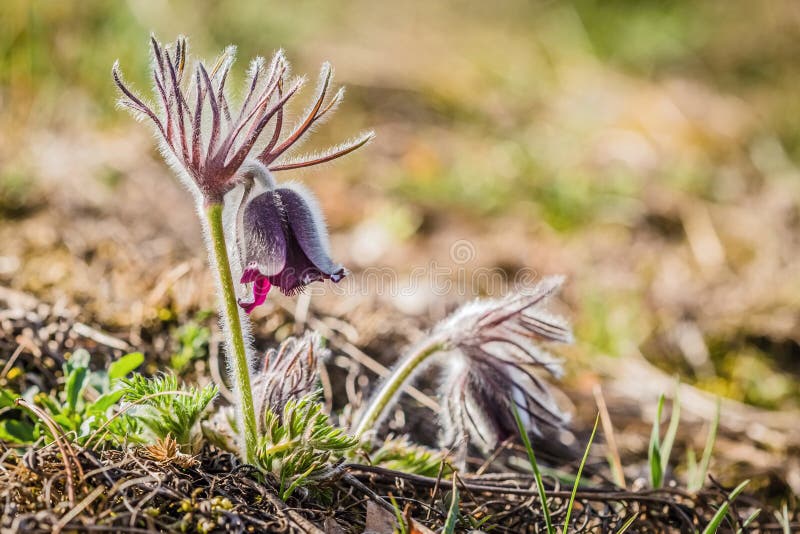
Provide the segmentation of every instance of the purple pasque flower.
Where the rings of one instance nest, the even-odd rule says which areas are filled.
[[[330,161],[347,154],[366,144],[374,135],[368,132],[320,154],[308,155],[285,161],[278,160],[337,106],[344,94],[341,89],[325,104],[332,79],[332,69],[328,63],[323,65],[316,99],[290,133],[282,138],[285,106],[303,84],[303,79],[288,80],[289,65],[281,51],[276,53],[267,68],[263,58],[256,58],[251,64],[244,97],[237,113],[231,109],[226,84],[235,53],[235,47],[228,47],[210,70],[200,60],[196,63],[192,74],[186,75],[187,47],[185,38],[179,37],[172,50],[151,37],[153,56],[152,77],[158,101],[157,107],[148,105],[124,84],[117,62],[112,71],[115,83],[123,95],[119,103],[128,108],[138,117],[147,118],[153,122],[166,159],[177,169],[182,180],[199,193],[206,204],[221,203],[224,196],[239,183],[239,169],[248,157],[253,157],[273,172],[311,166]],[[266,143],[258,144],[259,138],[268,125],[272,125],[272,135]]]
[[[445,337],[450,356],[445,367],[445,379],[442,385],[443,409],[440,415],[445,431],[444,442],[465,447],[470,440],[487,452],[507,438],[519,434],[511,406],[516,406],[525,429],[536,436],[556,433],[567,425],[569,418],[560,408],[549,386],[535,370],[540,369],[557,378],[562,372],[561,363],[541,345],[547,343],[567,344],[572,342],[572,332],[566,320],[547,311],[544,304],[563,284],[563,276],[549,276],[528,291],[514,294],[502,299],[477,301],[463,306],[437,327],[435,334]]]
[[[243,211],[238,221],[240,253],[244,266],[241,279],[242,284],[253,284],[253,301],[247,302],[239,301],[240,306],[248,313],[264,302],[271,287],[276,286],[287,296],[301,291],[310,283],[327,279],[338,282],[346,275],[346,270],[330,258],[327,230],[321,212],[313,195],[298,183],[287,183],[277,187],[266,171],[258,172],[258,166],[252,166],[254,173],[266,190],[249,199],[250,186],[246,186],[242,201]]]

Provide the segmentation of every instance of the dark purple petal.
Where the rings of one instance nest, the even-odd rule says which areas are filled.
[[[251,199],[245,209],[243,221],[245,252],[245,263],[249,269],[255,268],[262,276],[269,276],[277,274],[283,270],[286,265],[287,257],[286,222],[281,200],[274,191],[268,191]]]
[[[280,188],[275,191],[282,201],[291,231],[298,245],[308,260],[324,277],[339,280],[345,274],[342,266],[333,262],[329,254],[327,242],[327,234],[324,222],[313,198],[306,193],[296,189]]]

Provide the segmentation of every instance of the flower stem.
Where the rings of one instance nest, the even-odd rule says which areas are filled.
[[[443,349],[445,345],[443,340],[433,337],[428,342],[409,353],[395,370],[388,376],[378,392],[371,401],[361,418],[355,431],[355,437],[360,438],[378,422],[399,393],[400,389],[418,367],[430,356]]]
[[[257,429],[248,361],[239,312],[226,245],[222,217],[223,206],[219,203],[206,205],[206,213],[222,295],[224,324],[229,342],[228,353],[234,373],[235,388],[238,399],[242,421],[240,427],[244,430],[245,452],[244,460],[254,466],[257,440]]]

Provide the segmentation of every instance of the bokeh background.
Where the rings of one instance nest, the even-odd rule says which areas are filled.
[[[602,384],[624,458],[642,458],[658,393],[673,394],[676,375],[681,378],[685,425],[678,451],[701,447],[717,394],[724,398],[716,473],[733,481],[747,474],[780,494],[800,491],[800,157],[800,5],[793,1],[471,1],[337,2],[195,1],[61,2],[5,0],[0,7],[0,288],[25,293],[145,348],[154,368],[190,343],[202,344],[215,334],[213,285],[205,266],[202,237],[190,197],[179,186],[156,152],[150,131],[116,108],[110,69],[117,58],[133,86],[148,91],[149,33],[167,42],[184,33],[195,56],[213,58],[227,43],[237,44],[240,58],[230,87],[238,87],[250,58],[284,48],[296,72],[314,76],[324,60],[332,62],[349,93],[337,114],[304,148],[324,147],[369,128],[378,132],[372,145],[327,167],[278,177],[303,180],[319,196],[331,228],[334,255],[357,275],[369,268],[393,269],[400,278],[432,263],[464,270],[495,269],[512,278],[522,270],[568,275],[561,308],[574,322],[578,342],[567,352],[566,395],[576,407],[576,427],[586,429],[595,418],[594,387]],[[409,296],[384,291],[339,297],[313,296],[307,316],[316,317],[384,364],[458,303],[489,291],[479,284],[444,295],[423,284]],[[284,313],[295,301],[277,298],[255,315],[257,336],[265,346],[296,328]],[[453,244],[468,242],[469,257],[454,257]]]

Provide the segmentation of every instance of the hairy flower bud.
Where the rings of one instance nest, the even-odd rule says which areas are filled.
[[[327,356],[328,351],[323,345],[319,334],[315,332],[308,332],[299,338],[290,337],[283,341],[278,348],[269,350],[264,357],[263,366],[253,377],[253,392],[259,433],[264,433],[266,421],[269,417],[281,415],[288,402],[307,397],[315,392],[317,385],[319,361]],[[228,406],[218,410],[216,414],[202,425],[203,434],[215,445],[229,451],[237,451],[240,446],[236,438],[239,434],[233,406]]]
[[[313,393],[317,386],[319,361],[327,356],[329,352],[323,345],[320,335],[314,331],[307,331],[301,338],[289,337],[276,349],[269,350],[265,356],[263,370],[254,377],[254,393],[259,422],[263,420],[264,414],[268,410],[276,414],[281,414],[287,402],[292,399],[299,399]]]

